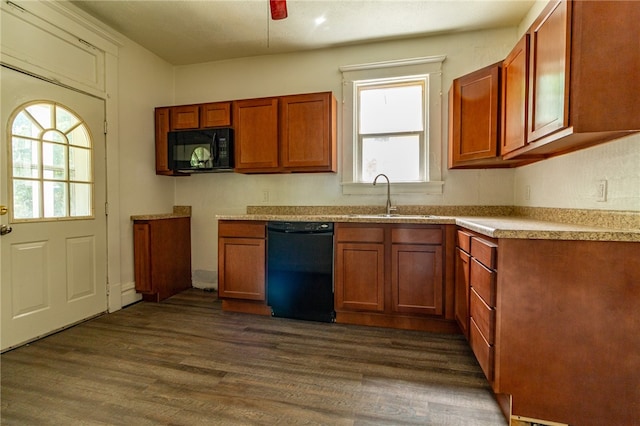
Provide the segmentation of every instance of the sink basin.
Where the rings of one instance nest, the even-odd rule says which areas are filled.
[[[367,219],[367,218],[384,219],[421,219],[434,218],[437,216],[429,215],[414,215],[392,214],[379,214],[352,214],[348,217]]]

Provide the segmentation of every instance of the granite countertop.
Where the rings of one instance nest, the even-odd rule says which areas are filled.
[[[616,217],[607,222],[607,214],[597,213],[606,218],[596,217],[589,222],[597,223],[597,226],[548,220],[544,214],[548,215],[548,211],[543,212],[542,219],[530,216],[523,216],[521,211],[512,211],[510,216],[501,210],[495,215],[475,215],[475,213],[494,213],[489,209],[475,208],[470,210],[471,214],[463,209],[455,211],[448,209],[447,213],[461,213],[459,214],[439,215],[435,213],[403,213],[394,217],[382,217],[377,213],[369,214],[365,212],[349,213],[325,211],[319,211],[299,209],[289,210],[285,208],[268,210],[253,209],[249,208],[248,214],[215,216],[220,220],[290,221],[317,221],[359,223],[404,223],[427,224],[454,224],[493,238],[608,241],[640,242],[640,227],[629,227],[628,224],[640,223],[640,217],[632,212],[630,218],[623,215],[622,221]],[[566,211],[554,215],[566,219]],[[582,218],[585,213],[576,209],[576,215]],[[524,213],[541,213],[528,211]]]
[[[178,218],[191,217],[191,206],[173,206],[173,211],[170,213],[149,214],[137,215],[133,215],[129,217],[133,221],[156,220],[165,219],[171,219]]]

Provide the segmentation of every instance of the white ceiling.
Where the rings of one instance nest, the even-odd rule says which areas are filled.
[[[181,65],[259,55],[264,55],[386,40],[518,25],[535,0],[287,0],[288,18],[276,21],[269,19],[269,0],[70,0],[74,4],[101,21],[174,65]]]

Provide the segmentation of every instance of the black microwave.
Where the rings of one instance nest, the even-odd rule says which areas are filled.
[[[232,171],[234,166],[234,160],[233,129],[229,128],[174,131],[168,133],[168,152],[169,166],[173,171],[192,172]]]

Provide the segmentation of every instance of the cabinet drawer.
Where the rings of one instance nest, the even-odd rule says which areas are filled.
[[[380,227],[340,227],[336,229],[336,240],[342,242],[373,242],[380,243],[384,242],[384,228]]]
[[[457,243],[458,247],[467,253],[470,253],[471,239],[472,235],[464,231],[458,229],[457,234]]]
[[[266,234],[266,222],[242,221],[219,221],[218,230],[219,237],[233,237],[256,238],[265,238]]]
[[[486,266],[488,268],[495,269],[496,265],[497,249],[497,245],[489,241],[476,237],[472,237],[471,242],[471,255]]]
[[[495,340],[495,310],[486,304],[472,287],[470,294],[470,314],[486,341],[490,344],[494,344]]]
[[[494,375],[494,347],[485,340],[473,318],[470,319],[470,345],[485,375],[489,381],[493,381]]]
[[[392,238],[391,236],[392,243],[419,244],[435,244],[439,245],[442,244],[442,231],[440,227],[418,228],[420,227],[400,227],[392,229]]]
[[[492,307],[496,307],[496,272],[487,268],[479,262],[476,258],[472,258],[470,269],[470,285],[475,289],[479,296],[483,298],[486,304]]]

